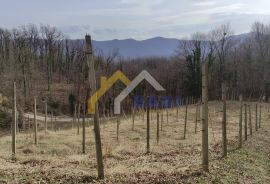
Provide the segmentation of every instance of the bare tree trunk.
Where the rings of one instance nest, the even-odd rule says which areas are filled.
[[[97,161],[98,177],[99,179],[103,179],[104,177],[104,170],[102,156],[102,148],[100,132],[99,118],[99,114],[98,105],[96,102],[95,106],[94,125],[95,138],[96,146],[96,155]],[[85,36],[86,48],[86,52],[88,63],[89,70],[88,75],[88,81],[90,93],[90,95],[93,95],[96,91],[96,83],[95,72],[94,63],[93,52],[91,42],[91,37],[88,35]]]
[[[16,153],[16,118],[17,114],[16,99],[16,82],[14,82],[13,85],[13,101],[12,122],[11,126],[12,134],[12,154],[15,155]]]
[[[205,172],[208,172],[209,170],[209,161],[208,134],[208,62],[204,62],[202,68],[202,167]]]
[[[223,109],[222,124],[222,130],[223,146],[223,157],[226,157],[227,155],[227,129],[226,124],[227,126],[226,115],[226,86],[224,82],[222,85],[222,95]]]
[[[48,91],[50,91],[50,74],[49,63],[49,59],[47,59],[47,79]]]
[[[240,107],[239,122],[239,148],[243,147],[242,146],[242,95],[239,96],[240,103]]]
[[[34,99],[34,133],[35,131],[34,136],[35,143],[37,146],[38,141],[37,143],[37,126],[36,111],[36,96]]]

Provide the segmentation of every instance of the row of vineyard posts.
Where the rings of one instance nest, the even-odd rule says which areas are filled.
[[[188,105],[192,104],[196,104],[195,131],[196,135],[198,131],[197,122],[201,120],[202,144],[202,169],[207,172],[209,171],[209,160],[208,127],[208,63],[204,62],[202,65],[202,96],[199,98],[189,97],[182,101],[182,105],[185,105],[184,129],[183,138],[186,139],[188,109]],[[242,94],[239,98],[240,105],[239,110],[239,148],[241,148],[243,143],[242,136],[243,138],[243,106],[244,108],[244,137],[247,141],[248,129],[248,113],[249,115],[249,122],[250,134],[251,136],[253,131],[252,127],[251,110],[250,105],[244,104]],[[104,170],[102,152],[102,146],[100,132],[100,122],[99,113],[96,113],[92,116],[93,120],[95,139],[97,164],[98,176],[99,180],[104,178]],[[89,70],[88,88],[91,96],[96,90],[96,84],[94,64],[93,54],[90,35],[86,35],[85,39],[87,59]],[[86,105],[84,103],[75,105],[74,110],[74,115],[72,123],[72,128],[74,128],[74,124],[77,124],[77,134],[80,135],[80,113],[82,108],[83,112],[82,131],[82,151],[85,155],[86,145],[85,131],[86,125]],[[225,82],[222,86],[222,140],[223,150],[222,154],[225,158],[227,155],[227,128],[226,89]],[[16,84],[14,81],[13,102],[13,118],[11,127],[12,131],[12,154],[16,155],[16,146],[17,120],[16,97]],[[150,154],[150,124],[151,110],[148,104],[142,112],[146,111],[146,121],[147,125],[146,134],[146,152]],[[163,128],[164,118],[163,109],[156,109],[157,117],[156,121],[157,123],[156,136],[157,144],[160,140],[160,132]],[[36,102],[36,98],[34,98],[34,143],[38,145],[38,131]],[[261,126],[261,104],[259,107],[259,114],[258,111],[258,105],[256,104],[255,112],[256,116],[255,123],[255,130],[257,131]],[[47,132],[47,101],[44,99],[45,113],[45,125],[44,123],[45,135]],[[136,109],[132,108],[131,114],[132,122],[132,130],[134,130],[135,124]],[[117,141],[119,138],[120,116],[116,116],[116,125]],[[51,129],[56,130],[56,118],[53,122],[53,114],[51,111]],[[179,110],[176,106],[176,121],[179,121]],[[167,124],[169,116],[168,108],[166,108]],[[99,112],[97,103],[96,102],[95,112]],[[30,132],[30,118],[28,117],[28,126]],[[143,114],[143,122],[144,120],[144,113]],[[88,127],[89,125],[89,118],[88,120]]]

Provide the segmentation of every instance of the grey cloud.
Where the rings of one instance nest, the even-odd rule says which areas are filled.
[[[36,1],[36,0],[12,1],[4,0],[0,9],[0,17],[6,17],[0,20],[0,24],[6,28],[10,28],[30,23],[36,23],[51,24],[59,28],[66,34],[73,38],[80,38],[87,32],[93,35],[97,40],[130,38],[143,39],[156,36],[173,37],[178,37],[186,36],[194,32],[200,31],[205,32],[223,23],[231,22],[232,26],[235,30],[235,32],[240,33],[250,29],[251,24],[256,20],[267,22],[270,20],[270,13],[269,8],[270,4],[270,0],[260,0],[256,1],[252,0],[155,0],[115,0],[111,1],[105,0],[56,0]]]

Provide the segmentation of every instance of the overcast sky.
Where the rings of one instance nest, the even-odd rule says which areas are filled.
[[[7,28],[12,28],[31,23],[38,24],[49,24],[58,27],[60,30],[71,38],[83,38],[86,33],[90,33],[95,40],[123,39],[127,38],[144,39],[159,36],[166,37],[181,38],[189,35],[195,31],[206,32],[224,23],[230,23],[236,34],[244,33],[250,31],[251,24],[255,21],[260,21],[266,23],[270,22],[270,0],[0,0],[0,27]]]

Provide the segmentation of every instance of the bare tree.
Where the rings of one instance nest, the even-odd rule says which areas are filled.
[[[221,91],[221,85],[224,80],[226,80],[226,69],[225,64],[228,54],[232,48],[232,47],[234,44],[233,36],[233,32],[231,28],[230,24],[224,24],[219,27],[211,31],[209,35],[210,35],[210,40],[212,44],[214,47],[216,54],[218,58],[219,63],[218,76],[218,82],[219,88]],[[221,94],[221,93],[222,92],[218,93]]]

